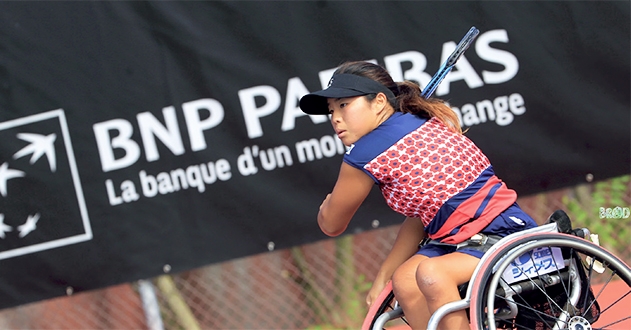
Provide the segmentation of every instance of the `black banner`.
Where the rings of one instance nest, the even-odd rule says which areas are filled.
[[[630,2],[509,2],[437,1],[151,2],[24,2],[0,2],[0,276],[1,308],[65,294],[69,286],[76,292],[158,275],[170,267],[173,272],[325,238],[315,220],[320,203],[333,186],[345,149],[323,116],[306,116],[297,108],[300,96],[324,87],[335,67],[345,60],[370,60],[386,66],[396,80],[409,79],[424,86],[472,25],[482,32],[434,94],[448,101],[458,113],[469,137],[488,155],[499,177],[522,196],[584,182],[587,174],[598,180],[630,172]],[[351,223],[347,233],[370,229],[374,218],[385,224],[399,223],[404,218],[387,208],[376,187]]]

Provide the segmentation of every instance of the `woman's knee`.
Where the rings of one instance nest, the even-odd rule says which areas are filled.
[[[392,280],[393,290],[398,300],[402,301],[409,299],[418,299],[421,295],[421,293],[416,282],[415,276],[414,276],[416,268],[418,264],[409,264],[404,264],[395,270],[394,274],[392,276]]]
[[[418,287],[425,296],[432,297],[435,293],[439,293],[448,285],[453,285],[448,272],[445,271],[438,263],[431,259],[428,259],[421,263],[418,267],[416,271],[415,277]]]

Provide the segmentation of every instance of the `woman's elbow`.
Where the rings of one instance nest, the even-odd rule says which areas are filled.
[[[323,233],[331,237],[335,237],[338,236],[344,232],[345,228],[343,228],[339,230],[330,230],[322,226],[320,226],[321,229]]]
[[[320,215],[318,217],[318,222],[319,226],[322,231],[322,232],[331,237],[333,237],[337,236],[341,234],[345,231],[346,227],[346,225],[341,225],[337,223],[334,222],[336,221],[328,221],[324,216]]]

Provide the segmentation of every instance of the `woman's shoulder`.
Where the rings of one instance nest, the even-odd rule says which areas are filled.
[[[409,113],[396,112],[389,117],[386,121],[375,130],[377,132],[385,130],[390,131],[395,130],[404,134],[402,136],[408,133],[417,129],[429,120],[424,117]]]
[[[427,122],[427,118],[423,118],[415,115],[407,113],[396,112],[377,128],[362,137],[351,147],[353,151],[346,154],[344,159],[356,159],[360,163],[365,163],[376,157],[398,142],[410,133],[415,131],[425,123]]]

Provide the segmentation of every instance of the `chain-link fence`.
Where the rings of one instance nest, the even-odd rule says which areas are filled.
[[[73,295],[17,307],[0,311],[0,328],[7,329],[358,329],[366,311],[364,300],[372,280],[386,256],[397,234],[398,226],[391,226],[362,233],[324,240],[316,243],[239,259],[177,274],[167,274],[151,279]],[[597,183],[592,183],[522,198],[517,202],[541,224],[556,209],[565,209],[572,219],[575,227],[587,227],[600,235],[602,244],[629,263],[631,259],[631,218],[628,211],[631,206],[631,184],[628,176]]]

